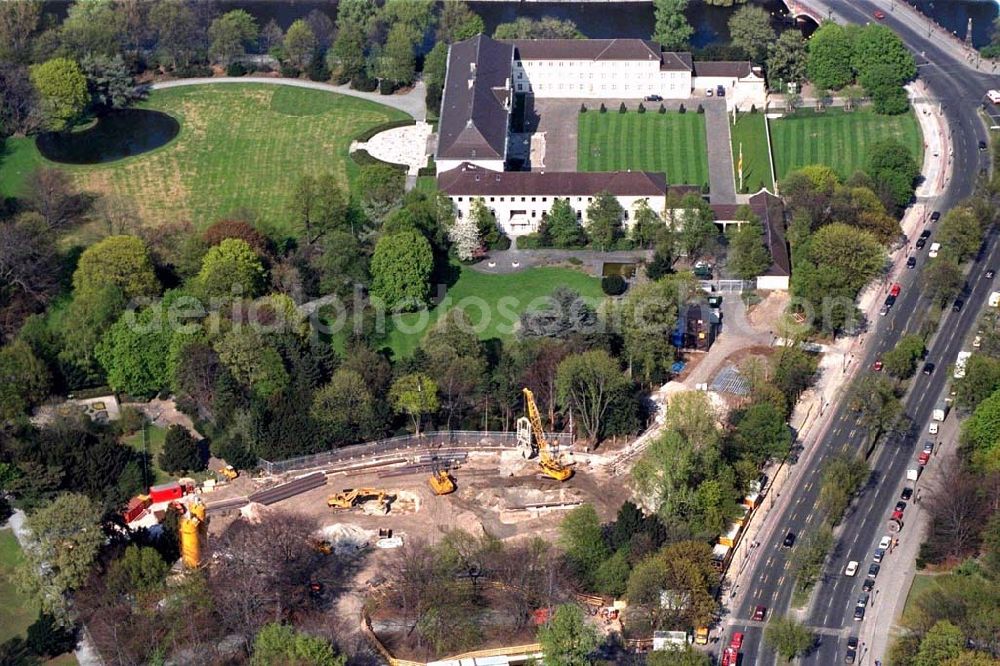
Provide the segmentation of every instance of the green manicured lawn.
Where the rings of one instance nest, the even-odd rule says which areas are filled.
[[[734,173],[738,188],[740,183],[739,168],[740,151],[742,146],[743,164],[743,192],[756,193],[762,188],[774,189],[770,171],[764,113],[738,113],[736,124],[731,126],[732,149],[734,160]]]
[[[104,165],[62,166],[87,191],[120,195],[134,202],[144,224],[154,225],[188,219],[201,229],[234,209],[246,208],[255,212],[260,225],[279,234],[289,232],[291,224],[287,206],[294,184],[302,174],[331,171],[345,181],[359,170],[347,155],[351,139],[373,125],[409,117],[400,111],[360,99],[322,91],[261,84],[196,86],[155,91],[141,106],[166,112],[181,121],[179,137],[160,149]],[[41,164],[54,165],[40,156],[31,138],[8,139],[5,151],[0,154],[0,192],[6,195],[16,194],[30,170]]]
[[[643,170],[665,173],[670,184],[691,184],[700,186],[708,182],[707,153],[704,116],[693,111],[682,114],[675,112],[660,114],[652,109],[640,115],[636,110],[622,114],[613,109],[603,114],[593,109],[579,115],[578,138],[578,170],[585,171]]]
[[[24,637],[28,628],[37,618],[38,608],[34,601],[26,598],[18,592],[11,578],[16,568],[23,560],[22,550],[12,530],[8,529],[0,529],[0,644],[18,636]],[[44,662],[45,666],[70,666],[78,663],[73,653],[67,653]]]
[[[146,442],[144,447],[142,431],[125,438],[125,442],[134,449],[140,452],[144,451],[149,454],[151,466],[149,470],[153,477],[148,480],[148,485],[154,485],[170,481],[173,477],[160,469],[157,463],[157,456],[162,451],[166,434],[166,429],[151,424],[146,426]]]
[[[914,604],[914,600],[926,591],[937,587],[940,581],[953,574],[945,574],[933,575],[916,573],[907,596],[903,612],[904,619],[908,615],[913,612]]]
[[[436,178],[433,176],[418,176],[416,184],[416,190],[430,194],[431,194],[437,190],[436,182]]]
[[[867,146],[877,140],[893,136],[909,147],[918,164],[922,163],[923,143],[918,123],[912,112],[896,116],[882,116],[865,109],[848,112],[841,109],[829,109],[821,113],[810,110],[801,110],[790,116],[772,120],[770,126],[776,169],[779,180],[791,171],[810,164],[824,164],[830,166],[844,178],[863,168],[867,158]]]
[[[12,529],[2,529],[0,533],[0,644],[16,636],[23,635],[28,627],[37,617],[38,609],[36,605],[19,594],[11,578],[16,568],[23,560],[22,552]]]
[[[516,273],[501,275],[489,275],[463,267],[457,281],[448,289],[445,302],[425,312],[410,313],[396,317],[392,324],[386,343],[399,359],[412,354],[427,331],[441,315],[452,307],[462,307],[479,334],[480,339],[509,338],[522,312],[544,308],[544,299],[558,286],[565,286],[577,291],[596,307],[603,298],[599,280],[574,269],[551,267],[532,268]]]

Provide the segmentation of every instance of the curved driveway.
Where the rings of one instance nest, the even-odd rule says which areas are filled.
[[[257,84],[280,85],[325,91],[363,99],[401,110],[417,120],[426,120],[425,87],[423,82],[417,82],[411,90],[403,94],[385,95],[354,90],[348,84],[337,86],[331,84],[303,79],[297,79],[274,77],[247,76],[245,77],[209,77],[180,79],[157,82],[150,85],[150,89],[159,90],[196,85],[217,84]]]
[[[918,375],[903,407],[915,426],[909,436],[883,443],[872,458],[873,475],[835,545],[823,577],[812,594],[814,601],[806,621],[818,638],[817,648],[800,662],[824,666],[844,662],[844,638],[860,629],[852,618],[854,601],[860,591],[861,578],[847,578],[840,575],[847,560],[869,561],[874,544],[885,530],[886,518],[930,412],[948,382],[945,369],[963,345],[965,335],[977,319],[978,307],[972,306],[959,313],[946,312],[942,318],[941,335],[931,343],[930,358],[943,370],[928,378]],[[970,67],[964,53],[959,53],[954,44],[938,35],[928,35],[927,23],[897,5],[891,12],[889,0],[855,0],[851,2],[806,0],[807,4],[843,23],[868,23],[877,9],[887,14],[884,23],[896,31],[917,57],[920,75],[931,96],[940,104],[951,129],[954,152],[953,177],[939,198],[927,203],[944,212],[972,193],[980,169],[988,168],[988,154],[978,150],[978,141],[987,139],[986,131],[976,111],[987,89],[993,87],[990,77]],[[794,577],[787,553],[779,545],[788,529],[800,535],[817,521],[816,503],[820,470],[828,456],[840,452],[863,452],[865,433],[855,423],[857,416],[840,403],[832,414],[835,429],[816,444],[817,451],[800,465],[796,487],[785,491],[784,506],[777,510],[771,535],[758,546],[756,559],[741,578],[748,588],[731,612],[728,628],[746,633],[742,664],[759,666],[775,664],[775,654],[763,644],[763,623],[749,621],[755,605],[768,606],[768,618],[789,612]],[[903,293],[889,317],[879,318],[858,366],[867,368],[875,358],[893,347],[902,335],[917,329],[927,306],[920,292],[917,270],[902,278]],[[974,265],[968,303],[978,305],[988,292],[988,281],[976,278],[984,263]],[[889,627],[878,627],[880,645],[859,656],[866,665],[881,657]],[[984,257],[1000,261],[995,233],[987,237]],[[875,632],[868,627],[862,636],[869,639]],[[904,531],[899,538],[920,538]],[[887,566],[905,566],[890,559]],[[918,255],[922,269],[925,257]]]

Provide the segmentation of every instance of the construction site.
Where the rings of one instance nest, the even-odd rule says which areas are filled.
[[[294,538],[309,545],[312,560],[298,583],[317,606],[349,634],[344,640],[363,642],[390,664],[446,666],[520,664],[538,655],[537,630],[554,606],[572,600],[584,608],[603,633],[624,632],[618,614],[625,604],[612,598],[581,595],[556,573],[562,564],[554,554],[529,576],[522,570],[504,577],[505,562],[521,563],[535,556],[531,543],[559,544],[561,524],[569,511],[584,504],[593,506],[602,522],[613,521],[624,500],[637,495],[630,471],[650,443],[663,433],[664,409],[675,393],[701,389],[722,421],[729,410],[746,401],[749,385],[737,367],[748,357],[766,358],[775,348],[765,345],[728,351],[719,358],[700,357],[650,398],[657,405],[652,425],[636,440],[603,442],[598,452],[573,448],[571,433],[547,433],[530,388],[523,389],[524,409],[514,432],[450,431],[406,435],[284,461],[260,461],[260,471],[243,475],[228,467],[217,470],[218,477],[195,486],[189,478],[154,489],[132,500],[124,516],[131,527],[156,525],[171,511],[178,514],[184,567],[213,569],[223,558],[239,557],[225,550],[228,534],[271,519],[294,523],[307,531]],[[489,538],[502,545],[485,549],[473,565],[448,572],[446,604],[461,608],[474,626],[458,650],[447,639],[434,643],[414,636],[419,619],[411,617],[400,571],[421,558],[448,559],[433,549],[457,534],[470,543]],[[787,475],[768,473],[741,502],[741,514],[720,536],[711,553],[720,576],[728,568],[769,485]],[[707,644],[708,629],[696,627],[689,640]],[[643,638],[629,647],[651,649],[653,638]]]
[[[525,389],[526,416],[519,419],[517,433],[430,433],[319,456],[277,464],[257,475],[236,474],[230,467],[219,470],[218,478],[196,486],[190,479],[151,488],[150,493],[133,499],[123,515],[131,527],[148,527],[161,523],[168,512],[178,513],[184,567],[211,567],[216,541],[236,523],[256,523],[271,514],[294,515],[316,528],[305,536],[320,560],[327,555],[352,562],[350,581],[310,581],[318,590],[337,585],[342,588],[332,612],[339,617],[358,617],[357,631],[392,663],[402,663],[391,650],[426,658],[432,651],[411,649],[396,633],[401,625],[392,608],[382,602],[373,617],[361,612],[364,604],[381,595],[386,564],[410,541],[434,543],[456,529],[477,537],[488,535],[509,544],[536,538],[555,544],[559,525],[568,510],[589,502],[603,517],[612,518],[621,502],[622,488],[628,477],[616,475],[612,451],[599,455],[570,452],[568,436],[547,436],[530,390]],[[483,645],[525,644],[512,654],[533,653],[535,626],[514,626],[498,620],[502,614],[492,614]],[[492,591],[487,588],[482,597],[488,605]],[[512,656],[509,646],[499,651]],[[518,663],[514,656],[504,663]]]

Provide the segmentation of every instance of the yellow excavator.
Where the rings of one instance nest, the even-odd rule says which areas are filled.
[[[389,510],[390,495],[385,490],[369,488],[359,488],[357,489],[346,489],[342,492],[331,495],[327,498],[327,503],[329,507],[337,509],[350,509],[369,499],[375,499],[387,514]]]
[[[454,482],[447,469],[442,468],[434,470],[433,475],[427,480],[434,494],[440,496],[449,494],[455,491],[456,487]]]
[[[530,446],[531,431],[534,435],[535,447],[537,447],[539,458],[539,464],[542,474],[550,478],[560,481],[565,481],[573,476],[573,470],[552,454],[552,451],[543,431],[541,417],[531,390],[525,387],[523,391],[525,399],[527,415],[527,420],[530,425],[530,431],[523,422],[523,417],[519,421],[518,425],[519,439],[526,439]]]

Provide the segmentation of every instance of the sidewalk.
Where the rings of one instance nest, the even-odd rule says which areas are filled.
[[[180,79],[156,82],[149,85],[151,90],[159,90],[196,85],[225,84],[257,84],[282,85],[331,92],[364,99],[400,110],[421,121],[426,119],[425,87],[422,81],[418,81],[410,90],[402,94],[384,95],[354,90],[348,84],[337,86],[331,84],[303,79],[257,76],[247,76],[243,77],[211,77]]]
[[[828,408],[841,400],[859,368],[856,360],[863,357],[868,335],[864,334],[851,338],[842,338],[827,347],[822,358],[817,383],[799,400],[789,422],[797,431],[797,439],[803,447],[803,453],[795,468],[805,469],[832,423],[833,410]],[[917,203],[907,209],[900,224],[903,232],[913,241],[933,208],[933,202],[950,180],[952,161],[940,158],[950,150],[949,132],[946,120],[935,105],[923,101],[925,93],[921,82],[908,87],[925,140],[924,158],[921,172],[925,178],[917,190]],[[732,568],[737,568],[736,575],[726,579],[734,593],[726,603],[731,608],[738,607],[746,590],[753,588],[741,578],[756,558],[757,551],[750,550],[747,544],[767,542],[777,526],[777,520],[797,484],[803,481],[802,475],[792,475],[788,466],[783,466],[761,508],[763,515],[757,520],[752,520],[734,555]],[[859,297],[859,306],[869,322],[876,322],[883,297],[894,280],[905,270],[905,262],[910,252],[908,243],[889,255],[890,268],[883,279],[872,283]],[[723,624],[727,627],[733,619],[732,614]],[[783,483],[786,478],[790,478],[791,484]],[[786,500],[778,501],[782,494]]]

